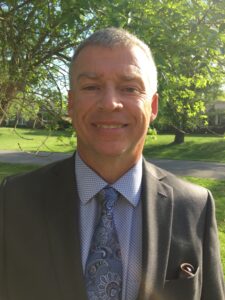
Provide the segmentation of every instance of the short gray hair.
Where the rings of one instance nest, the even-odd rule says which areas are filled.
[[[102,29],[95,32],[82,42],[80,44],[74,51],[70,65],[69,70],[69,77],[70,89],[72,89],[73,70],[74,64],[79,54],[85,47],[90,46],[99,46],[108,48],[112,48],[117,46],[121,46],[128,47],[137,46],[142,49],[149,61],[151,70],[150,69],[151,75],[151,90],[155,93],[157,90],[157,69],[153,57],[152,53],[148,45],[134,35],[123,29],[111,27],[109,28]]]

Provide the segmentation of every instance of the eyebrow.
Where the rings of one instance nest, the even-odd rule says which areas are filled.
[[[138,73],[137,74],[129,75],[121,75],[120,78],[125,81],[129,81],[140,80],[141,79],[141,75],[140,77]]]
[[[102,77],[101,75],[97,75],[96,73],[88,72],[82,72],[84,73],[80,73],[77,78],[78,82],[79,81],[83,78],[94,79],[98,79]]]
[[[136,81],[134,80],[142,81],[142,77],[140,73],[140,72],[135,71],[137,72],[132,72],[132,74],[126,75],[126,72],[124,72],[124,74],[119,75],[119,78],[124,81],[130,82],[131,81]],[[79,81],[86,78],[87,79],[91,79],[95,80],[103,78],[103,75],[95,73],[96,72],[85,72],[78,74],[77,79]]]

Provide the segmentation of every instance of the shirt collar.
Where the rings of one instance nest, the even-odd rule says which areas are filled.
[[[85,163],[80,157],[77,151],[76,153],[75,160],[75,172],[78,190],[79,195],[81,202],[81,204],[85,205],[91,199],[103,188],[109,184],[104,180],[95,172],[88,166]],[[141,185],[142,177],[142,156],[137,163],[127,172],[113,184],[111,186],[115,188],[119,192],[134,206],[137,206],[140,198]]]

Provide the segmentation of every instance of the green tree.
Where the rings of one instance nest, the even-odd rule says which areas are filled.
[[[157,1],[151,0],[141,2],[139,10],[135,10],[130,13],[131,21],[128,28],[135,32],[149,44],[153,51],[159,71],[159,80],[160,110],[158,119],[158,123],[168,127],[173,128],[175,135],[175,142],[183,142],[185,132],[192,130],[199,126],[203,126],[207,125],[207,117],[204,109],[213,89],[215,98],[220,91],[220,87],[224,81],[225,63],[224,48],[225,50],[225,1],[187,0],[173,1],[165,0]],[[138,22],[141,26],[137,26]]]
[[[62,87],[72,47],[79,43],[85,37],[98,28],[113,26],[126,28],[144,40],[152,49],[159,71],[160,112],[157,124],[173,128],[176,142],[183,142],[185,132],[207,124],[205,109],[206,104],[212,94],[216,97],[224,80],[225,64],[225,0],[219,0],[123,0],[112,1],[106,0],[51,0],[47,1],[29,0],[9,1],[0,3],[0,61],[1,65],[0,74],[0,101],[1,105],[0,124],[10,104],[15,100],[17,92],[23,93],[31,99],[30,95],[35,94],[39,97],[32,97],[40,102],[41,94],[48,102],[42,101],[43,104],[57,101],[57,118],[63,111],[63,102]],[[46,91],[53,89],[52,93]]]
[[[85,1],[68,1],[72,6],[70,10],[65,1],[53,0],[44,1],[32,0],[7,0],[0,4],[0,83],[0,124],[2,123],[12,102],[16,99],[18,93],[30,93],[35,91],[40,82],[55,82],[55,89],[60,91],[56,78],[59,74],[61,66],[67,64],[69,60],[68,55],[68,50],[76,44],[78,36],[89,29],[93,23],[93,18],[85,19],[86,12],[89,8]]]

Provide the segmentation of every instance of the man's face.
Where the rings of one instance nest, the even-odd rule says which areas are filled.
[[[145,54],[140,48],[135,46],[130,48],[124,47],[107,48],[98,46],[86,46],[79,54],[74,64],[73,71],[73,87],[69,94],[69,114],[72,119],[73,125],[76,130],[77,136],[77,148],[82,158],[87,161],[94,161],[98,158],[106,159],[117,158],[128,158],[135,163],[139,158],[143,149],[146,134],[150,121],[156,117],[157,113],[157,103],[158,99],[157,94],[152,95],[149,89],[149,83],[151,79],[149,75],[149,63]]]

